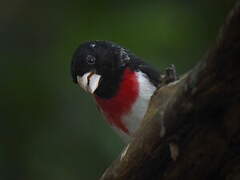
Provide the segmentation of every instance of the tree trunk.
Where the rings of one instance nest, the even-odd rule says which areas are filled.
[[[223,180],[240,180],[240,3],[237,2],[235,8],[232,10],[220,32],[215,47],[211,48],[201,61],[190,71],[184,75],[177,81],[167,84],[162,84],[156,92],[152,99],[149,109],[134,139],[126,148],[122,154],[105,172],[101,180],[186,180],[210,180],[214,179]]]

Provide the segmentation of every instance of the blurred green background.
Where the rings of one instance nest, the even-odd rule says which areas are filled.
[[[1,51],[0,55],[1,85],[0,91],[1,95],[1,125],[0,129],[2,142],[0,148],[0,180],[91,180],[98,179],[105,169],[117,156],[123,146],[119,138],[104,121],[102,117],[95,107],[93,99],[73,84],[70,75],[70,61],[74,50],[82,42],[88,40],[110,40],[118,43],[128,48],[161,70],[171,63],[176,65],[177,71],[181,74],[189,70],[202,56],[207,48],[213,44],[219,28],[233,4],[231,0],[213,1],[201,0],[143,1],[139,0],[125,1],[95,0],[89,1],[85,0],[51,1],[14,0],[0,2],[0,41]]]

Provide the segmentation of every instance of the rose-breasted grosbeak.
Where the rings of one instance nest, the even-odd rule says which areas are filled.
[[[104,115],[111,126],[126,140],[130,138],[139,126],[147,110],[150,99],[156,89],[157,86],[160,82],[160,73],[147,64],[128,50],[112,42],[104,41],[90,41],[80,45],[80,46],[75,52],[72,60],[71,69],[72,77],[74,82],[79,84],[82,88],[93,95],[100,110]]]

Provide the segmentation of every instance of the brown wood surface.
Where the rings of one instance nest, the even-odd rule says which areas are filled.
[[[174,82],[166,85],[162,84],[153,97],[151,104],[143,122],[134,139],[128,146],[124,154],[112,163],[101,178],[101,180],[210,180],[214,179],[223,180],[240,180],[240,3],[238,1],[227,18],[219,34],[214,47],[210,49],[198,64],[190,71]]]

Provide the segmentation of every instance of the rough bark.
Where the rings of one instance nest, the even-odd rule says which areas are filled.
[[[238,1],[227,19],[220,32],[215,45],[193,69],[184,75],[178,80],[172,83],[159,87],[152,99],[149,109],[141,126],[132,142],[128,145],[123,153],[105,172],[100,180],[155,180],[159,179],[164,180],[208,180],[213,179],[240,180],[240,4]]]

